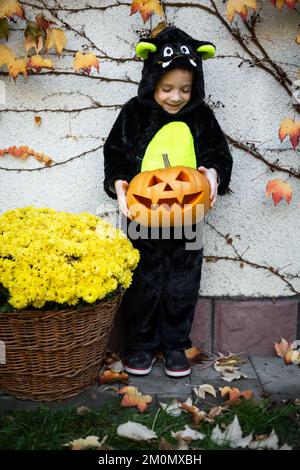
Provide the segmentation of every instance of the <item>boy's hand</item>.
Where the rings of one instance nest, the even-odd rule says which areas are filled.
[[[210,185],[210,192],[211,208],[213,207],[216,201],[217,197],[218,184],[217,179],[218,181],[218,175],[217,171],[213,168],[211,168],[207,169],[206,167],[202,166],[198,167],[198,171],[203,172],[205,176],[208,180]]]
[[[128,188],[129,184],[127,181],[123,180],[116,180],[114,183],[118,201],[119,207],[121,211],[126,217],[131,218],[131,214],[128,208],[127,204],[126,195]]]

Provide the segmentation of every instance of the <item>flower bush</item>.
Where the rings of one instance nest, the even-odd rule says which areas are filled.
[[[81,305],[86,303],[91,304],[112,294],[120,287],[128,288],[132,279],[132,272],[136,267],[139,260],[139,253],[121,231],[96,216],[87,213],[75,214],[60,212],[46,208],[30,207],[6,211],[0,217],[0,308],[3,312],[29,308],[58,307]]]

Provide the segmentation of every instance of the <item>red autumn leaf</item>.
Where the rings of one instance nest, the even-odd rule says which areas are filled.
[[[138,391],[136,387],[128,386],[127,386],[118,391],[119,394],[123,394],[124,395],[121,403],[121,406],[126,407],[132,407],[136,406],[142,414],[145,410],[146,410],[148,406],[152,401],[152,397],[148,395],[143,395]]]
[[[290,118],[286,117],[281,123],[278,133],[281,143],[287,135],[289,135],[292,146],[294,150],[296,150],[295,149],[299,143],[300,135],[300,121],[295,121]]]
[[[131,8],[131,15],[136,13],[139,11],[143,19],[144,23],[150,18],[153,13],[155,13],[160,16],[164,15],[163,14],[163,9],[159,0],[133,0]]]
[[[292,198],[293,191],[291,186],[283,180],[281,179],[272,179],[274,180],[269,180],[266,186],[266,192],[265,194],[267,198],[272,193],[272,197],[275,207],[284,197],[288,204],[289,204]]]
[[[41,13],[36,16],[36,21],[37,25],[43,29],[45,31],[50,27],[53,25],[56,25],[56,23],[52,21],[47,19],[42,13]]]
[[[105,383],[110,383],[119,381],[126,382],[128,381],[128,374],[124,372],[115,372],[111,370],[106,370],[100,377],[99,381],[100,385],[104,384]]]
[[[278,8],[281,12],[283,6],[286,5],[288,8],[293,9],[294,9],[298,0],[271,0],[272,4]]]
[[[240,15],[244,21],[246,21],[248,14],[248,8],[252,8],[255,12],[257,5],[256,0],[228,0],[227,4],[226,11],[227,18],[230,23],[232,22],[236,14]]]

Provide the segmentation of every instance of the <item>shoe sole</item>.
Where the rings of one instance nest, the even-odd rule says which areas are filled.
[[[151,372],[153,364],[155,363],[156,359],[156,357],[154,357],[150,366],[148,367],[150,368],[142,368],[144,369],[138,368],[131,368],[125,365],[125,371],[131,374],[136,375],[140,375],[140,376],[149,374]]]
[[[189,375],[191,372],[191,368],[182,370],[170,370],[165,367],[165,371],[166,375],[170,376],[171,377],[183,377]]]

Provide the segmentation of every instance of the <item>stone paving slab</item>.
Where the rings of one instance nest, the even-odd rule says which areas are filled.
[[[277,357],[259,357],[251,356],[250,360],[254,367],[258,377],[265,392],[271,396],[275,400],[300,398],[300,367],[292,364],[287,366],[281,358]]]
[[[190,381],[190,377],[176,378],[167,377],[164,371],[164,367],[162,363],[158,363],[154,365],[150,374],[146,376],[129,376],[129,385],[137,387],[143,394],[156,395],[158,400],[165,399],[165,398],[169,400],[176,398],[185,401],[191,392]],[[188,383],[188,387],[184,384]]]
[[[217,391],[217,398],[207,394],[205,400],[199,400],[198,406],[203,407],[208,404],[219,404],[225,401],[221,397],[218,389],[225,386],[236,387],[242,391],[249,389],[253,390],[255,399],[260,399],[263,393],[267,393],[275,400],[294,398],[300,398],[300,367],[295,365],[286,366],[281,358],[273,357],[250,357],[246,364],[240,365],[240,371],[246,374],[248,378],[234,381],[230,383],[222,380],[220,374],[211,367],[203,369],[203,364],[192,366],[192,375],[181,378],[169,378],[164,371],[164,366],[161,362],[157,362],[148,376],[129,376],[129,385],[137,387],[143,394],[150,394],[153,398],[153,404],[160,402],[169,402],[175,399],[183,401],[193,394],[191,386],[199,386],[205,383],[213,385]],[[54,408],[69,406],[87,406],[91,408],[95,408],[107,402],[107,400],[117,399],[118,395],[110,387],[119,389],[126,384],[111,383],[99,387],[96,385],[88,390],[74,397],[65,400],[50,402],[42,402],[18,400],[0,391],[0,408],[5,409],[20,408],[18,409],[35,409],[42,405]]]

